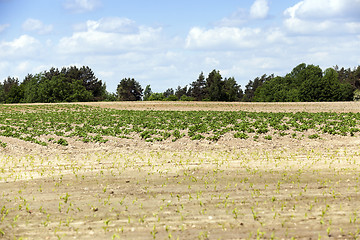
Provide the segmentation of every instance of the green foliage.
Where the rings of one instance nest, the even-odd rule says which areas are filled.
[[[182,101],[193,101],[196,100],[192,97],[184,95],[182,95],[180,99]]]
[[[248,139],[249,137],[246,133],[240,132],[236,132],[234,135],[235,138],[244,139]]]
[[[150,97],[146,99],[149,101],[164,101],[165,99],[165,95],[164,97],[163,93],[152,93]]]
[[[3,96],[0,96],[3,100],[3,102],[8,103],[16,103],[20,102],[23,96],[23,94],[22,87],[21,87],[17,78],[13,78],[9,77],[8,78],[4,80],[4,82],[2,86],[3,94],[0,94]]]
[[[140,84],[133,78],[125,78],[121,80],[117,87],[117,92],[118,100],[123,101],[137,101],[141,100],[143,92],[143,89],[142,89]]]
[[[224,101],[228,102],[241,101],[250,102],[254,101],[261,102],[293,102],[304,101],[308,102],[319,101],[350,101],[359,97],[354,96],[354,91],[360,89],[360,66],[354,69],[340,69],[336,67],[322,71],[318,66],[302,64],[297,66],[288,74],[283,77],[265,74],[248,82],[244,92],[233,77],[223,79],[219,70],[212,70],[206,79],[203,72],[200,73],[198,79],[192,82],[189,87],[178,86],[175,92],[171,87],[162,93],[153,93],[149,84],[146,86],[143,97],[143,90],[140,84],[132,78],[124,78],[118,85],[116,93],[110,93],[106,91],[106,86],[98,79],[90,68],[86,66],[79,68],[73,66],[61,69],[53,68],[47,71],[34,75],[28,74],[20,85],[17,78],[8,77],[0,86],[0,103],[71,102],[98,101],[137,101],[142,100],[142,95],[144,101],[175,101],[179,100],[186,101]]]
[[[291,73],[288,74],[284,77],[278,77],[265,81],[260,87],[256,89],[254,96],[254,101],[265,102],[293,102],[300,101],[304,102],[327,101],[348,101],[352,99],[353,93],[352,95],[353,89],[349,83],[340,83],[337,71],[331,68],[327,69],[323,72],[320,67],[312,65],[307,65],[303,63],[294,68]]]
[[[293,84],[292,79],[288,76],[284,77],[276,77],[271,79],[267,81],[260,87],[256,89],[253,100],[255,101],[262,102],[294,102],[299,101],[299,90],[293,86]]]
[[[311,134],[313,135],[309,135],[308,138],[311,139],[316,139],[320,137],[318,134]]]
[[[204,136],[200,134],[198,134],[194,135],[192,138],[191,136],[191,140],[200,140],[206,138]]]
[[[191,83],[190,92],[191,97],[192,97],[197,101],[202,101],[206,94],[206,86],[205,77],[203,73],[204,72],[201,72],[197,80]]]
[[[268,140],[272,140],[272,136],[270,135],[266,135],[268,136],[264,136],[264,139]]]
[[[65,146],[68,146],[68,144],[67,140],[66,140],[62,138],[60,138],[57,142],[57,144]]]
[[[89,67],[83,67],[79,69],[76,67],[72,67],[68,68],[64,68],[60,70],[53,68],[47,71],[34,75],[28,74],[20,85],[18,80],[10,77],[4,81],[4,84],[0,84],[0,101],[8,103],[18,103],[22,102],[26,103],[45,102],[43,103],[60,102],[78,102],[104,100],[106,96],[105,85],[99,80],[95,76]]]
[[[239,139],[245,139],[252,138],[256,140],[266,139],[271,141],[274,132],[279,132],[278,137],[296,137],[299,133],[312,139],[319,138],[320,134],[341,135],[347,135],[356,136],[360,131],[360,113],[307,113],[303,112],[295,113],[256,113],[239,111],[233,112],[198,111],[132,111],[96,108],[77,105],[50,105],[28,106],[24,105],[14,106],[0,105],[0,136],[11,137],[43,145],[52,144],[68,145],[66,137],[75,137],[77,141],[107,143],[107,136],[122,138],[131,138],[137,135],[145,141],[176,141],[184,137],[194,140],[202,140],[217,141],[227,134]],[[41,139],[48,134],[58,136],[49,138],[45,144]],[[311,128],[312,134],[305,134]]]
[[[175,95],[171,95],[169,96],[164,100],[169,101],[177,101],[178,99]],[[183,101],[185,100],[180,99]],[[188,98],[190,98],[189,96]]]
[[[245,90],[244,95],[242,99],[242,101],[249,102],[254,101],[255,93],[259,87],[260,88],[265,82],[269,81],[275,77],[272,75],[268,76],[265,74],[260,78],[258,77],[253,80],[253,82],[251,79],[245,87]]]
[[[354,92],[353,100],[356,101],[360,101],[360,90],[358,89],[357,88]]]
[[[5,148],[6,148],[7,145],[8,144],[1,141],[0,142],[0,147]]]
[[[343,68],[339,69],[337,65],[333,68],[337,71],[339,77],[339,81],[342,83],[345,83],[350,85],[352,90],[357,89],[359,90],[360,88],[360,66],[357,67],[353,69],[348,68],[348,69]]]
[[[210,71],[208,78],[206,79],[207,95],[206,97],[212,101],[221,101],[222,99],[222,92],[223,84],[222,77],[219,71],[215,70],[214,69],[211,73]]]
[[[91,92],[87,91],[82,84],[80,80],[67,81],[65,75],[61,74],[52,77],[51,79],[42,78],[40,77],[41,81],[37,84],[37,96],[35,95],[36,99],[30,99],[30,102],[47,102],[51,103],[56,102],[66,102],[85,101],[89,101],[93,98]],[[33,95],[33,90],[28,92]]]
[[[175,92],[172,88],[168,89],[163,93],[152,93],[150,86],[147,86],[148,90],[147,97],[144,97],[144,100],[159,101],[165,100],[168,101],[177,101],[175,100],[187,101],[240,101],[243,95],[243,93],[239,85],[237,85],[234,77],[222,79],[221,73],[217,70],[211,71],[206,79],[202,71],[197,80],[191,83],[189,89],[187,86],[183,87],[178,86]]]
[[[144,95],[143,99],[144,101],[148,101],[150,96],[152,95],[152,93],[151,86],[149,85],[147,85],[144,91]]]

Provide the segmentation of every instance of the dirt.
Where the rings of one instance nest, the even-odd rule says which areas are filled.
[[[141,101],[139,102],[115,102],[85,103],[86,105],[117,109],[126,110],[162,110],[185,111],[239,111],[262,112],[360,112],[360,101],[356,102],[317,102],[291,103],[259,103],[237,102],[165,102],[153,102]]]
[[[178,239],[254,239],[258,238],[297,239],[316,239],[320,237],[334,239],[349,239],[359,237],[360,227],[357,217],[360,213],[359,182],[360,158],[360,138],[322,135],[320,139],[310,139],[306,137],[275,137],[270,141],[262,138],[242,140],[226,135],[216,143],[205,140],[193,141],[184,137],[175,142],[148,143],[139,138],[127,139],[110,138],[106,143],[84,143],[70,138],[68,147],[54,144],[43,146],[10,138],[0,137],[1,142],[7,142],[7,147],[0,151],[0,238],[11,239],[22,237],[26,239]],[[142,103],[91,103],[91,105],[121,109],[158,110],[223,110],[270,111],[333,111],[337,112],[350,111],[359,112],[359,103],[288,104],[196,103]]]

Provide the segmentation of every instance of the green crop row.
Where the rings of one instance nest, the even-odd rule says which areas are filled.
[[[331,113],[327,112],[317,113],[298,112],[294,113],[275,113],[235,111],[230,112],[212,111],[143,111],[107,109],[78,105],[46,105],[30,106],[24,105],[10,106],[0,105],[0,135],[46,145],[55,139],[48,135],[56,135],[59,139],[56,143],[63,145],[67,144],[66,138],[74,137],[85,142],[98,142],[105,143],[108,136],[120,138],[132,138],[137,136],[146,141],[163,141],[168,139],[175,141],[184,137],[188,137],[193,140],[206,139],[210,141],[217,141],[226,134],[230,134],[235,138],[246,139],[253,135],[255,140],[262,134],[265,139],[272,140],[271,134],[276,134],[281,137],[288,135],[296,136],[296,133],[303,133],[312,130],[308,137],[312,139],[318,138],[320,134],[343,135],[349,135],[353,136],[360,131],[360,113]]]

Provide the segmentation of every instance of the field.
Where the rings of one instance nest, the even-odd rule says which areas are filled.
[[[360,195],[359,191],[360,163],[360,103],[293,103],[289,104],[205,103],[112,103],[13,105],[0,105],[0,238],[9,239],[254,239],[317,239],[321,238],[344,239],[356,239],[360,237]]]

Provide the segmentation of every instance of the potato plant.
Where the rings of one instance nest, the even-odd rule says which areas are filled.
[[[261,136],[265,139],[272,140],[273,136],[285,137],[290,135],[307,134],[310,139],[316,139],[322,134],[349,136],[355,136],[360,130],[360,113],[308,113],[304,112],[288,113],[258,113],[239,111],[227,112],[205,111],[145,111],[105,109],[79,105],[55,105],[23,106],[0,106],[0,136],[12,137],[46,146],[51,143],[67,146],[66,138],[76,137],[79,141],[106,143],[107,137],[126,138],[138,137],[148,142],[159,141],[176,141],[184,137],[188,137],[192,140],[200,140],[217,141],[226,134],[239,139],[246,139],[250,137],[256,140]]]
[[[360,236],[359,217],[359,154],[357,145],[337,147],[329,145],[297,145],[302,142],[313,143],[329,135],[347,135],[351,141],[357,141],[359,115],[352,113],[273,113],[190,111],[143,111],[115,110],[64,104],[60,105],[0,106],[0,134],[5,144],[9,138],[32,142],[49,147],[53,154],[20,153],[12,155],[7,154],[11,144],[0,147],[0,239],[67,239],[74,238],[97,239],[303,239],[317,238],[355,239]],[[107,149],[102,148],[110,138],[126,138],[133,143],[153,141],[162,142],[161,146],[183,140],[196,145],[197,141],[218,141],[228,136],[240,146],[236,148],[219,147],[211,150],[202,148],[162,149],[132,147]],[[280,138],[300,139],[288,147],[274,147],[273,142]],[[80,143],[93,149],[71,149],[72,138],[86,143]],[[264,142],[252,148],[241,148],[241,143],[248,141],[255,144],[254,140]]]

